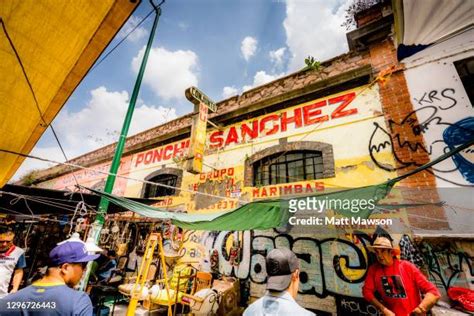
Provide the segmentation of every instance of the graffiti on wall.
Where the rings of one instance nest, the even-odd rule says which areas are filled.
[[[452,121],[448,117],[449,110],[459,106],[455,94],[455,89],[451,88],[440,90],[432,90],[424,93],[418,98],[414,98],[417,109],[411,112],[400,120],[389,119],[388,130],[374,121],[374,129],[370,138],[368,148],[371,159],[379,168],[389,171],[399,170],[412,166],[419,166],[428,161],[417,161],[414,157],[426,156],[437,157],[474,137],[474,117],[468,117],[460,121]],[[457,183],[447,178],[451,172],[460,172],[465,180],[474,184],[474,149],[471,147],[453,157],[453,164],[433,166],[435,176],[453,184],[462,185],[462,183]],[[393,164],[381,155],[381,151],[390,150],[398,165],[393,167]],[[424,134],[434,130],[441,132],[438,139],[429,142]]]
[[[374,305],[370,304],[366,301],[364,299],[351,297],[338,296],[337,298],[336,296],[337,315],[368,315],[372,316],[383,315]]]
[[[356,308],[367,311],[369,315],[378,315],[373,312],[370,304],[364,304],[361,295],[361,289],[368,266],[368,254],[366,245],[370,244],[370,237],[365,234],[349,235],[345,238],[327,238],[321,239],[310,237],[300,237],[296,238],[287,234],[259,234],[253,231],[237,232],[224,231],[220,232],[198,232],[192,231],[186,233],[187,242],[182,250],[182,255],[194,258],[207,256],[214,251],[218,253],[218,269],[221,274],[232,276],[248,281],[252,284],[264,284],[267,277],[266,273],[265,260],[267,253],[274,248],[285,247],[292,249],[300,260],[300,295],[313,295],[323,299],[329,296],[345,298],[339,302],[346,308]],[[237,239],[239,243],[239,258],[236,262],[232,257],[232,248]],[[354,305],[354,297],[359,297],[358,308]]]
[[[341,237],[321,238],[304,236],[298,237],[276,232],[272,234],[263,232],[247,231],[238,233],[226,231],[218,232],[203,232],[189,231],[186,238],[188,242],[181,251],[192,258],[208,256],[212,252],[218,253],[218,273],[249,281],[253,284],[265,284],[267,278],[265,264],[266,255],[270,250],[280,247],[286,247],[292,250],[300,260],[300,296],[313,295],[322,299],[333,296],[336,300],[336,307],[339,314],[356,313],[363,315],[378,315],[376,308],[363,300],[361,290],[369,264],[369,255],[367,247],[371,241],[371,237],[366,234],[359,232]],[[424,267],[429,273],[431,279],[441,291],[446,291],[450,286],[474,287],[473,257],[462,251],[450,250],[446,247],[437,247],[429,243],[423,242],[419,250],[426,263]],[[232,260],[232,248],[236,243],[237,239],[239,244],[239,260]]]
[[[446,292],[449,288],[454,286],[468,288],[474,288],[474,257],[470,255],[465,251],[453,249],[450,247],[435,245],[424,242],[420,249],[427,266],[430,275],[430,279],[436,284],[439,289]]]

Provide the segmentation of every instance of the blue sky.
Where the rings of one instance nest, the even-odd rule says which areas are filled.
[[[184,90],[191,85],[197,86],[215,101],[219,101],[298,70],[304,66],[304,57],[311,55],[321,62],[348,51],[345,36],[346,30],[341,25],[349,0],[326,1],[317,0],[169,0],[162,5],[162,11],[129,134],[132,135],[188,113],[192,110],[192,106],[184,97]],[[152,15],[99,65],[90,71],[72,95],[54,121],[53,125],[69,159],[117,141],[143,52],[153,20]],[[57,144],[48,129],[31,154],[59,161],[64,161]],[[149,1],[143,1],[113,41],[104,54],[128,33],[151,9]],[[28,158],[17,173],[15,179],[30,170],[52,166]]]

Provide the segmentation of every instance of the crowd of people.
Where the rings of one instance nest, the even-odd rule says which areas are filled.
[[[49,253],[47,267],[43,276],[24,288],[20,289],[23,278],[23,270],[26,266],[24,250],[14,244],[15,233],[6,227],[0,230],[0,315],[30,315],[33,310],[35,315],[67,315],[88,316],[93,315],[93,308],[89,294],[74,289],[81,279],[88,262],[95,261],[97,267],[93,275],[97,282],[107,282],[117,266],[115,250],[107,250],[101,254],[91,254],[86,251],[86,244],[79,240],[68,240],[58,243]],[[379,309],[380,313],[387,316],[396,315],[425,315],[441,297],[435,285],[429,282],[420,270],[410,262],[398,259],[399,251],[393,244],[390,236],[381,235],[376,237],[369,249],[375,254],[376,262],[368,268],[363,290],[363,296],[370,303]],[[266,271],[268,276],[265,295],[248,306],[244,312],[244,316],[277,315],[292,315],[309,316],[315,314],[299,306],[296,301],[300,282],[299,276],[300,270],[299,260],[293,252],[286,248],[278,248],[269,252],[266,257]]]

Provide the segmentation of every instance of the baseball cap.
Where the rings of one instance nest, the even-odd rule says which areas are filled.
[[[280,291],[286,290],[289,286],[291,282],[291,274],[297,269],[299,269],[299,260],[293,252],[287,248],[278,248],[270,251],[266,258],[266,269],[268,277],[267,286],[266,285],[267,290]]]
[[[92,261],[98,258],[101,255],[89,255],[86,250],[86,246],[84,242],[80,241],[66,241],[59,244],[54,248],[53,248],[49,254],[49,257],[51,264],[58,266],[65,263],[80,263]]]

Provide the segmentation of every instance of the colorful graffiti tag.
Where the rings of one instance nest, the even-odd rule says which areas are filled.
[[[182,250],[186,254],[191,257],[205,257],[214,252],[218,253],[218,270],[221,274],[236,277],[256,285],[265,283],[267,278],[265,264],[266,254],[271,250],[278,247],[286,247],[294,251],[300,261],[300,296],[315,296],[321,299],[331,298],[336,300],[337,312],[342,315],[351,312],[363,315],[378,315],[377,309],[363,300],[361,290],[368,267],[372,263],[367,247],[371,241],[371,237],[365,233],[349,234],[342,237],[320,238],[304,236],[298,237],[274,231],[217,232],[205,232],[187,231],[186,236],[187,242]],[[420,252],[426,263],[425,267],[428,271],[431,280],[444,292],[451,286],[474,287],[473,257],[466,252],[449,250],[445,247],[435,247],[429,243],[423,242],[420,248]],[[236,262],[232,259],[231,248],[235,245],[237,240],[240,247],[240,259]]]
[[[412,166],[419,166],[427,162],[414,160],[408,157],[419,157],[427,154],[433,159],[474,137],[474,117],[466,117],[460,120],[451,116],[453,109],[461,106],[457,99],[455,88],[446,88],[441,90],[431,90],[423,93],[420,97],[414,98],[414,107],[417,109],[409,113],[400,121],[390,119],[388,129],[374,122],[374,129],[369,141],[368,149],[372,160],[379,168],[388,171],[400,170]],[[473,159],[474,149],[471,147],[454,156],[451,163],[440,164],[432,168],[436,177],[450,183],[458,185],[464,185],[463,181],[459,181],[450,176],[454,172],[459,172],[467,183],[474,184],[474,166]],[[390,149],[398,165],[396,166],[380,156],[380,152]]]

